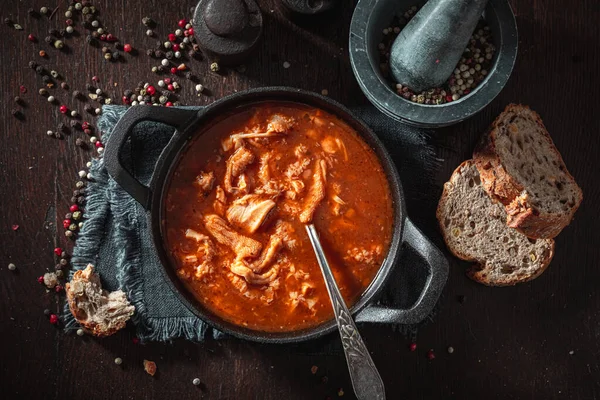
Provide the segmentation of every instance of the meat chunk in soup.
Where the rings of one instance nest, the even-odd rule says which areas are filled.
[[[273,137],[288,133],[288,132],[293,126],[296,121],[292,118],[277,114],[274,114],[270,119],[265,132],[252,132],[242,133],[231,135],[230,139],[235,142],[241,139],[251,139]]]
[[[257,257],[260,253],[262,247],[261,243],[253,239],[240,234],[229,226],[225,220],[215,214],[205,216],[204,220],[205,226],[209,233],[214,237],[216,241],[228,247],[235,252],[238,258]]]
[[[255,158],[254,154],[249,149],[244,146],[237,149],[230,157],[226,162],[227,166],[224,180],[223,185],[225,190],[229,193],[233,193],[233,179],[237,177],[244,172],[247,167],[254,162]]]
[[[314,171],[312,184],[308,192],[304,207],[299,216],[300,223],[310,223],[313,217],[315,211],[325,196],[325,192],[326,174],[327,168],[324,160],[317,160],[315,163],[315,171]]]
[[[196,178],[195,183],[199,186],[201,194],[205,196],[209,194],[212,190],[215,180],[214,172],[201,172]]]
[[[277,203],[271,199],[260,195],[250,194],[234,201],[226,212],[226,216],[229,222],[237,226],[242,228],[246,231],[252,233],[256,232],[265,221]]]

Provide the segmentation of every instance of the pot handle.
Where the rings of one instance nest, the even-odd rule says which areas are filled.
[[[197,110],[140,105],[131,108],[123,115],[114,128],[106,145],[104,155],[104,162],[108,172],[113,179],[127,192],[146,209],[148,209],[151,196],[151,189],[141,183],[125,168],[121,162],[120,156],[123,146],[132,133],[134,127],[139,123],[145,121],[150,121],[167,124],[173,127],[180,132],[190,125],[197,116],[199,111]]]
[[[423,289],[419,297],[413,306],[409,309],[397,309],[376,305],[370,305],[358,313],[355,317],[356,322],[365,322],[391,324],[415,324],[420,322],[430,314],[434,307],[444,287],[447,280],[449,267],[448,262],[443,254],[414,224],[410,219],[406,218],[403,235],[403,241],[415,250],[428,264],[430,272]]]

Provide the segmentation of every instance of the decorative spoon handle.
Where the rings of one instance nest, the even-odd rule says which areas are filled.
[[[341,338],[355,394],[359,400],[385,400],[385,391],[383,382],[363,341],[340,292],[332,272],[327,261],[314,225],[305,226],[322,272],[333,307]]]

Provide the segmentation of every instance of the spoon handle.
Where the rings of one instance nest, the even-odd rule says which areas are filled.
[[[383,382],[363,341],[340,292],[323,250],[314,225],[310,224],[305,227],[317,257],[333,307],[341,338],[355,394],[359,400],[385,400],[385,391]]]

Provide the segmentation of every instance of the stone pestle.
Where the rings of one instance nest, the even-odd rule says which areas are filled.
[[[415,15],[397,37],[392,45],[390,55],[390,62],[391,72],[397,82],[408,87],[416,92],[442,86],[452,73],[458,62],[485,8],[487,0],[429,0]]]

